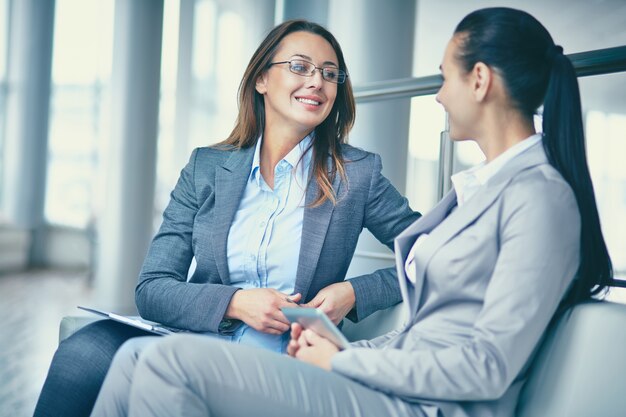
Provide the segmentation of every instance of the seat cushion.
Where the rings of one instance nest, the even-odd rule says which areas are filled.
[[[535,417],[539,416],[562,417],[587,417],[591,416],[614,417],[626,417],[626,396],[624,392],[626,381],[626,305],[607,302],[591,302],[578,305],[563,317],[552,333],[548,335],[531,368],[529,378],[522,392],[517,412],[517,417]]]
[[[70,336],[78,330],[86,325],[96,321],[101,320],[101,318],[94,317],[76,316],[66,316],[62,318],[59,329],[59,343],[65,339]]]

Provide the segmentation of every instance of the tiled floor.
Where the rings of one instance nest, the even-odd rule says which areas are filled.
[[[76,305],[83,303],[88,304],[91,297],[91,291],[87,284],[86,272],[48,270],[0,275],[0,417],[24,417],[31,416],[46,375],[48,367],[57,345],[59,322],[63,316],[79,314]]]

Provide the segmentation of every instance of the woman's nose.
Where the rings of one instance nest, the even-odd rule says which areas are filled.
[[[320,88],[323,84],[324,80],[322,74],[322,70],[316,68],[313,72],[313,74],[307,77],[307,86],[309,87]]]

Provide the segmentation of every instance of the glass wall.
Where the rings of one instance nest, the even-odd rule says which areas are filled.
[[[580,78],[581,98],[583,104],[588,160],[599,208],[603,231],[616,274],[620,279],[626,279],[626,224],[624,220],[626,216],[626,72],[614,74]]]
[[[85,0],[56,0],[55,29],[53,49],[52,86],[50,113],[49,154],[45,214],[47,222],[84,228],[93,217],[101,198],[103,187],[99,185],[98,168],[109,139],[109,104],[113,33],[113,1]]]
[[[188,4],[175,0],[166,0],[165,5],[160,120],[155,211],[155,225],[160,223],[162,211],[169,200],[169,195],[181,170],[195,147],[211,145],[225,139],[233,129],[237,113],[237,93],[239,84],[250,56],[250,49],[257,46],[245,44],[250,38],[251,25],[246,23],[246,18],[241,12],[243,2],[221,2],[213,0],[195,0],[192,11],[184,11]]]
[[[422,213],[426,212],[438,202],[437,188],[440,146],[440,135],[445,127],[445,113],[442,106],[435,99],[435,94],[411,98],[411,112],[409,132],[409,145],[407,167],[406,195],[412,208]]]
[[[237,113],[237,89],[251,52],[257,45],[247,45],[259,28],[247,22],[245,2],[225,2],[213,0],[164,0],[164,11],[156,195],[154,212],[155,224],[160,222],[161,213],[169,199],[169,194],[193,148],[213,144],[226,138],[234,125]],[[109,111],[115,1],[83,0],[57,0],[56,6],[49,147],[49,160],[45,214],[48,222],[82,228],[90,223],[103,205],[104,191],[104,175],[101,171],[109,142],[111,116]]]

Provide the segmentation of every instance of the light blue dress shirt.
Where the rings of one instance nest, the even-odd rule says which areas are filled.
[[[311,150],[312,138],[309,134],[276,165],[274,172],[274,190],[270,188],[264,180],[260,171],[260,153],[262,137],[257,142],[250,175],[240,203],[229,232],[227,247],[227,256],[231,285],[244,289],[261,288],[272,288],[287,294],[292,294],[294,289],[301,243],[307,181],[311,162]],[[230,337],[231,341],[259,347],[278,352],[285,352],[289,334],[273,335],[260,332],[244,324]]]

